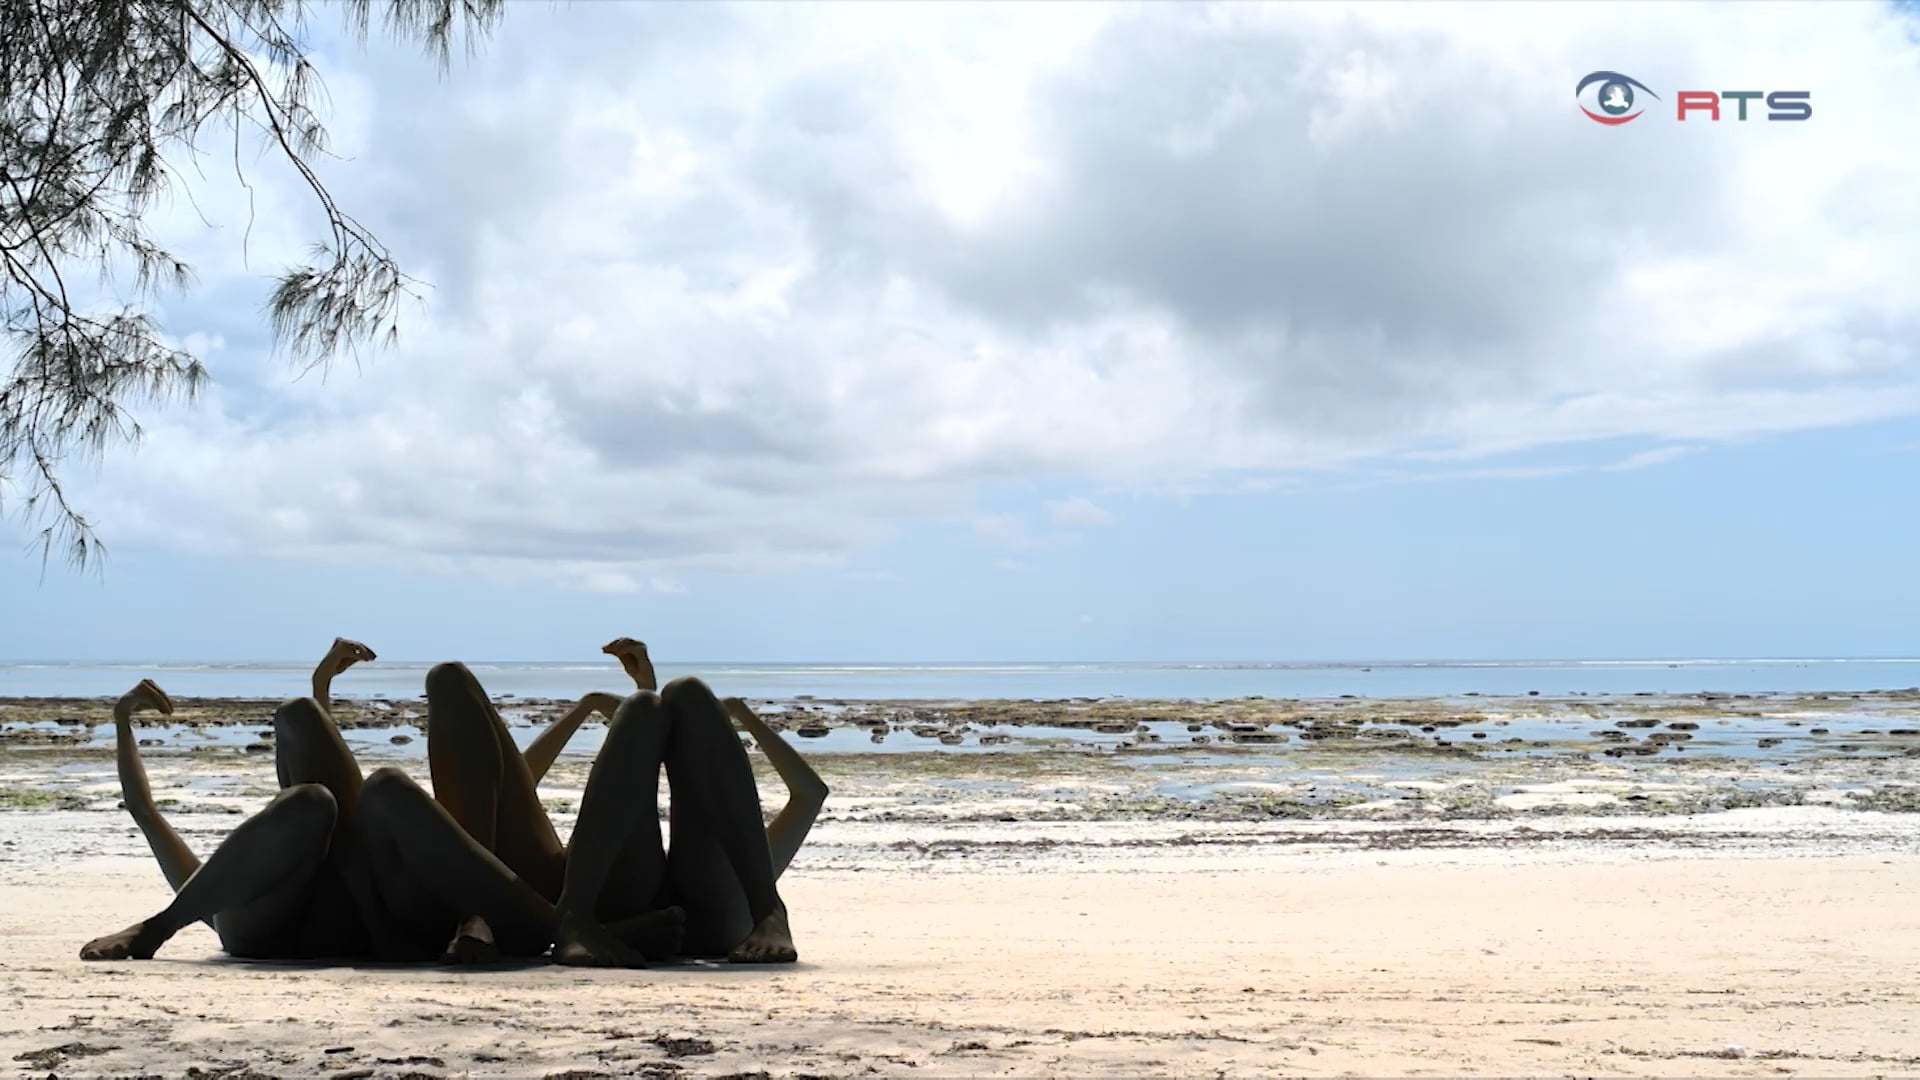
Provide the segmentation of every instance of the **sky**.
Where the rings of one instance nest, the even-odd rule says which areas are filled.
[[[26,521],[0,521],[0,659],[268,660],[308,657],[342,634],[397,659],[569,659],[631,634],[665,657],[732,661],[1920,656],[1920,486],[1920,138],[1920,13],[1884,4],[699,5],[517,2],[477,56],[443,73],[411,47],[346,39],[317,8],[311,44],[327,85],[333,156],[317,166],[333,194],[432,287],[404,314],[399,345],[302,377],[272,350],[261,308],[274,277],[322,234],[294,177],[260,157],[243,189],[215,153],[151,223],[198,271],[196,287],[154,304],[161,325],[207,360],[214,382],[197,404],[143,409],[144,443],[70,475],[111,556],[85,573],[42,562]],[[1675,120],[1676,90],[1809,90],[1808,122]],[[1658,96],[1633,123],[1602,126],[1582,116],[1574,86],[1592,70],[1625,72]]]

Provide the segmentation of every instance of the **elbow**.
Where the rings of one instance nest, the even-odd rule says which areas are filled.
[[[817,808],[825,803],[830,794],[829,786],[817,777],[813,777],[808,781],[796,785],[794,792],[795,796],[811,804]]]

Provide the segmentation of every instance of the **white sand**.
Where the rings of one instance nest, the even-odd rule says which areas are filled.
[[[127,924],[164,901],[163,885],[122,818],[98,813],[0,813],[0,1060],[24,1074],[315,1074],[547,1075],[570,1069],[619,1074],[721,1075],[759,1069],[781,1075],[1631,1074],[1850,1075],[1920,1073],[1920,829],[1906,819],[1812,809],[1661,822],[1609,819],[1599,829],[1659,828],[1660,835],[1611,839],[1604,833],[1503,846],[1386,848],[1297,842],[1314,827],[1241,831],[1257,843],[1221,844],[1234,830],[1185,830],[1215,843],[1142,847],[1141,837],[1176,831],[1076,824],[1052,847],[894,849],[895,836],[828,824],[785,883],[805,964],[785,970],[673,969],[604,973],[535,966],[505,971],[293,968],[220,961],[212,934],[196,926],[148,964],[83,964],[74,957],[84,939]],[[709,1039],[715,1051],[671,1058],[654,1035]],[[971,840],[1030,836],[1013,825]],[[22,1060],[15,1055],[64,1046],[67,1052]]]

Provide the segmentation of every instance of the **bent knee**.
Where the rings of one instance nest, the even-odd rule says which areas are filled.
[[[361,796],[363,801],[389,798],[398,793],[403,789],[418,789],[417,783],[400,768],[393,766],[382,766],[371,771],[364,781]]]
[[[277,739],[323,727],[330,722],[325,710],[315,698],[306,696],[288,700],[275,710],[273,721]]]
[[[414,819],[423,809],[434,804],[434,798],[412,778],[399,768],[388,766],[375,769],[365,781],[359,804],[361,827],[373,832],[394,828],[400,822]]]
[[[455,694],[469,697],[478,685],[477,679],[463,662],[447,661],[434,664],[425,675],[425,689],[429,696]]]
[[[719,699],[704,681],[694,676],[680,676],[669,681],[660,692],[660,699],[671,706],[691,702],[719,704]]]
[[[615,710],[614,721],[621,721],[629,717],[655,716],[659,713],[663,702],[663,695],[649,690],[637,690],[627,696]]]
[[[319,783],[301,783],[283,789],[275,800],[277,812],[319,832],[326,833],[331,831],[338,817],[338,801],[330,789]]]

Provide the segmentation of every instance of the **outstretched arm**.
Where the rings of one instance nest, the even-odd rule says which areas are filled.
[[[312,696],[330,715],[332,707],[330,689],[333,678],[356,663],[376,660],[376,654],[364,644],[351,640],[337,637],[314,670],[311,681]]]
[[[115,703],[113,713],[116,735],[116,763],[124,804],[145,838],[171,888],[177,892],[199,867],[200,862],[161,814],[154,799],[132,726],[132,717],[139,711],[154,711],[170,716],[174,708],[167,694],[149,680],[143,680]]]
[[[586,695],[565,714],[537,736],[522,754],[536,784],[542,779],[564,747],[587,717],[597,712],[610,720],[621,701],[617,695],[601,692],[593,692]]]
[[[802,845],[829,794],[827,786],[796,750],[770,728],[740,698],[729,698],[722,702],[729,715],[747,730],[789,790],[789,800],[766,828],[775,878],[783,873]]]

